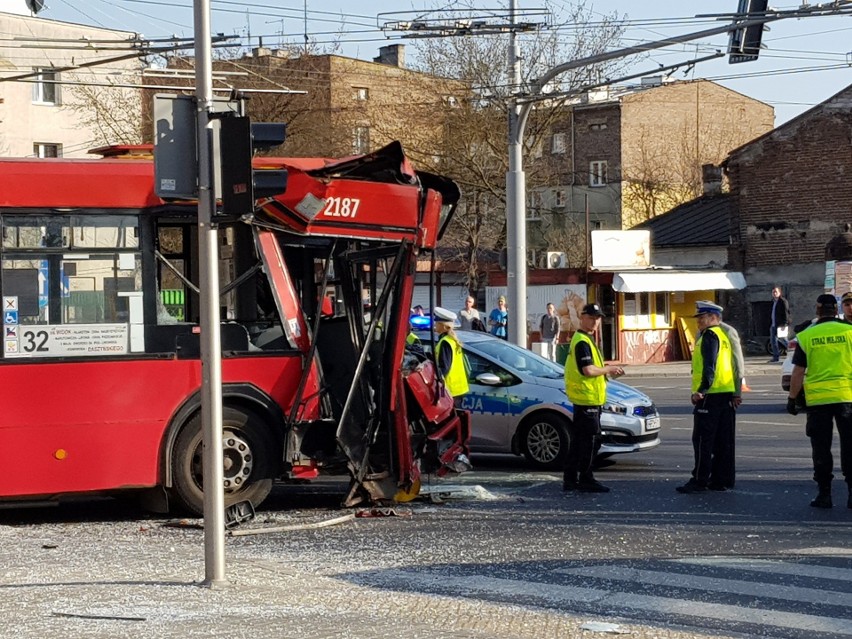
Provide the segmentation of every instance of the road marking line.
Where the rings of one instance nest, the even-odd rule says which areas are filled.
[[[812,548],[806,548],[790,551],[799,554],[810,555],[833,556],[845,556],[852,555],[852,548],[826,547],[816,547]]]
[[[852,636],[852,625],[848,618],[834,618],[772,610],[628,593],[612,592],[600,589],[521,581],[481,576],[463,577],[434,573],[425,573],[401,570],[388,570],[377,574],[364,574],[362,584],[388,588],[396,587],[409,593],[413,589],[440,594],[451,598],[473,595],[500,595],[511,598],[518,605],[518,597],[528,597],[553,604],[566,604],[574,602],[598,604],[609,610],[619,607],[642,612],[653,611],[667,615],[676,615],[730,622],[738,622],[827,633],[839,636]]]
[[[747,596],[762,597],[847,607],[852,607],[852,597],[849,593],[818,590],[807,588],[733,579],[719,578],[669,572],[635,569],[618,566],[592,566],[573,569],[556,570],[560,573],[659,586],[668,586],[706,591],[738,594]],[[689,560],[682,562],[687,564],[716,567],[721,566],[750,570],[735,561],[728,563],[704,562],[700,560]],[[775,572],[764,565],[762,572]],[[778,570],[783,574],[788,574],[783,570]]]
[[[852,569],[827,567],[772,560],[748,558],[709,557],[699,559],[685,558],[673,560],[679,563],[718,567],[728,567],[757,572],[784,574],[852,582]],[[847,602],[841,605],[852,606],[852,595],[846,594]],[[843,549],[831,549],[824,548],[812,550],[835,552]],[[852,555],[852,550],[848,551]]]

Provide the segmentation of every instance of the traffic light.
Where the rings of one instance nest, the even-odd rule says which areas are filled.
[[[271,197],[286,191],[287,175],[286,170],[253,170],[252,165],[252,158],[254,150],[265,150],[284,143],[286,135],[286,125],[282,123],[251,123],[249,118],[244,116],[228,115],[220,118],[220,155],[222,206],[224,215],[237,216],[253,212],[256,199]]]
[[[756,24],[731,32],[729,48],[729,63],[731,64],[756,60],[760,51],[763,31],[769,28],[764,24]],[[768,0],[739,0],[739,5],[737,13],[737,18],[757,17],[765,13],[768,6]]]

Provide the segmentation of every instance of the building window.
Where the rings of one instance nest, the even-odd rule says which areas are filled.
[[[650,302],[650,294],[646,292],[640,293],[625,293],[623,300],[623,328],[628,329],[651,329]]]
[[[33,102],[40,104],[59,104],[59,96],[58,73],[51,69],[43,68],[36,68],[33,86]]]
[[[607,129],[607,124],[605,123],[593,123],[589,125],[589,130],[592,131],[599,131]]]
[[[356,126],[353,131],[353,151],[357,154],[365,154],[369,152],[370,144],[370,130],[369,126]]]
[[[552,145],[551,150],[552,154],[563,154],[566,152],[565,143],[565,133],[555,133],[552,137]]]
[[[607,161],[594,161],[590,163],[590,175],[589,182],[590,186],[595,187],[605,186],[607,183]]]
[[[561,189],[554,190],[554,206],[557,208],[561,208],[566,206],[566,200],[565,191]]]
[[[541,216],[542,200],[541,193],[533,190],[529,195],[529,199],[526,216],[526,220],[541,220]]]
[[[40,158],[55,158],[62,157],[62,148],[60,144],[34,143],[33,148],[33,156]]]
[[[668,292],[656,292],[652,293],[645,292],[641,293],[625,293],[623,297],[622,328],[627,329],[654,330],[672,328],[672,319],[670,303],[670,296]]]
[[[355,100],[360,101],[367,101],[369,98],[369,89],[365,87],[354,87]]]
[[[669,305],[670,296],[668,292],[656,292],[654,298],[655,310],[655,328],[671,327],[672,323],[670,304]]]

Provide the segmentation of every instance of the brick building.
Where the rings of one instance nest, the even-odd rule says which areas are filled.
[[[288,124],[287,142],[275,154],[338,157],[369,152],[395,140],[401,141],[408,155],[422,168],[436,168],[445,127],[442,116],[465,98],[467,89],[462,83],[432,76],[405,68],[404,45],[389,45],[382,48],[372,62],[331,54],[318,55],[259,47],[250,54],[235,60],[218,60],[214,62],[214,72],[233,75],[232,83],[243,89],[259,89],[266,92],[249,93],[248,112],[254,121],[282,121]],[[191,59],[175,58],[168,64],[173,68],[191,68]],[[265,93],[276,89],[281,93]],[[298,93],[286,94],[287,89]]]
[[[812,316],[816,296],[823,292],[827,244],[847,230],[852,220],[852,104],[852,84],[833,97],[766,134],[732,151],[724,164],[734,202],[732,209],[732,243],[728,251],[731,267],[745,274],[748,285],[742,292],[732,295],[729,302],[730,320],[748,335],[761,336],[768,334],[772,286],[780,285],[790,303],[794,324]]]
[[[772,107],[709,81],[665,82],[658,77],[637,87],[590,92],[579,101],[565,107],[566,116],[554,124],[549,142],[536,149],[532,162],[549,164],[555,181],[547,186],[528,190],[529,247],[541,251],[566,251],[568,266],[582,266],[583,258],[574,254],[583,243],[576,240],[584,235],[587,201],[590,228],[618,229],[632,227],[700,194],[702,187],[701,165],[720,163],[732,149],[772,129],[774,116]]]

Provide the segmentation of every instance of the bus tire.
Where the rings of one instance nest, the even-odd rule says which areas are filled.
[[[224,507],[243,501],[250,501],[254,507],[259,506],[270,493],[280,457],[280,447],[264,422],[255,412],[242,407],[224,406],[223,411]],[[172,472],[172,495],[178,509],[197,515],[203,515],[202,464],[202,437],[200,410],[184,425],[175,440],[171,456]]]
[[[563,468],[570,444],[570,438],[567,420],[553,413],[534,413],[525,419],[521,439],[521,448],[524,456],[534,468],[546,470],[559,470]]]

